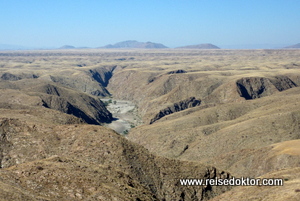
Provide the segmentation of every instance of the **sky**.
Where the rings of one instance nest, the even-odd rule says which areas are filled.
[[[136,40],[142,42],[150,41],[163,44],[169,47],[174,47],[207,43],[211,43],[222,48],[249,48],[288,45],[300,43],[300,0],[294,0],[0,0],[0,44],[7,44],[38,48],[55,47],[66,45],[72,45],[78,47],[98,47],[127,40]]]

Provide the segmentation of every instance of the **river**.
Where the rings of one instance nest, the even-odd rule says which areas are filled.
[[[130,130],[132,128],[138,125],[141,125],[142,123],[141,119],[138,115],[137,108],[135,104],[130,101],[113,99],[109,99],[100,99],[104,102],[108,103],[107,109],[112,113],[114,120],[110,123],[103,126],[108,127],[116,131],[117,133],[122,134],[127,134]]]

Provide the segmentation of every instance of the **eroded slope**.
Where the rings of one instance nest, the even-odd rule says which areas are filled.
[[[262,176],[261,178],[280,178],[284,179],[284,186],[242,186],[238,187],[211,200],[212,201],[241,201],[256,200],[277,201],[286,200],[293,201],[298,201],[300,197],[299,193],[300,193],[299,185],[300,179],[299,171],[300,173],[299,167],[295,168],[287,169],[270,173]]]
[[[147,200],[177,200],[181,198],[188,200],[206,200],[229,189],[228,187],[192,187],[180,186],[178,178],[212,178],[216,177],[229,178],[229,174],[212,167],[193,162],[183,162],[155,156],[149,153],[145,148],[132,143],[110,130],[103,127],[83,124],[60,125],[54,124],[43,124],[36,121],[32,122],[24,119],[2,118],[1,123],[1,182],[1,193],[11,199],[36,200],[40,199],[49,200],[63,200],[67,199],[76,200],[96,200],[103,199],[130,200],[134,199]]]

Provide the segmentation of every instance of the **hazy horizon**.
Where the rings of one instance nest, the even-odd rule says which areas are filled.
[[[243,2],[238,0],[220,1],[179,0],[151,1],[128,1],[120,0],[116,2],[108,1],[72,1],[68,0],[62,1],[39,1],[35,0],[21,1],[14,0],[10,1],[0,0],[0,5],[2,9],[0,13],[2,30],[0,44],[28,48],[58,48],[64,45],[71,45],[77,47],[89,47],[94,48],[129,40],[136,40],[142,42],[149,41],[162,44],[171,48],[182,46],[209,43],[225,48],[241,49],[246,48],[252,49],[259,48],[278,48],[299,43],[300,28],[299,24],[300,14],[298,10],[300,2],[291,0],[265,1],[256,0]]]
[[[230,45],[226,45],[220,46],[217,44],[212,44],[215,45],[222,49],[280,49],[286,47],[290,45],[295,45],[293,44],[250,44]],[[0,50],[41,50],[46,49],[44,50],[51,49],[58,49],[64,46],[68,45],[72,46],[74,45],[70,44],[66,44],[59,46],[35,46],[37,47],[29,46],[22,46],[14,44],[0,44]],[[78,49],[83,48],[89,48],[91,49],[100,48],[100,46],[86,47],[88,46],[74,46],[74,47]],[[198,45],[196,44],[189,44],[185,45],[181,45],[183,46],[194,45]],[[174,47],[167,47],[172,49],[173,48],[179,47],[181,46],[178,46]],[[138,41],[141,42],[146,42],[144,41]],[[150,41],[153,42],[157,42],[155,41]],[[108,42],[106,45],[109,44]]]

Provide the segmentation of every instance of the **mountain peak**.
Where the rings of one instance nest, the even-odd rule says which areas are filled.
[[[219,47],[209,43],[203,43],[205,44],[192,45],[184,46],[180,47],[176,47],[178,48],[185,49],[220,49]]]
[[[110,44],[100,48],[136,48],[149,49],[166,48],[168,48],[162,44],[158,43],[154,43],[149,41],[147,42],[139,42],[135,40],[126,40],[128,41],[119,42],[113,45]]]

